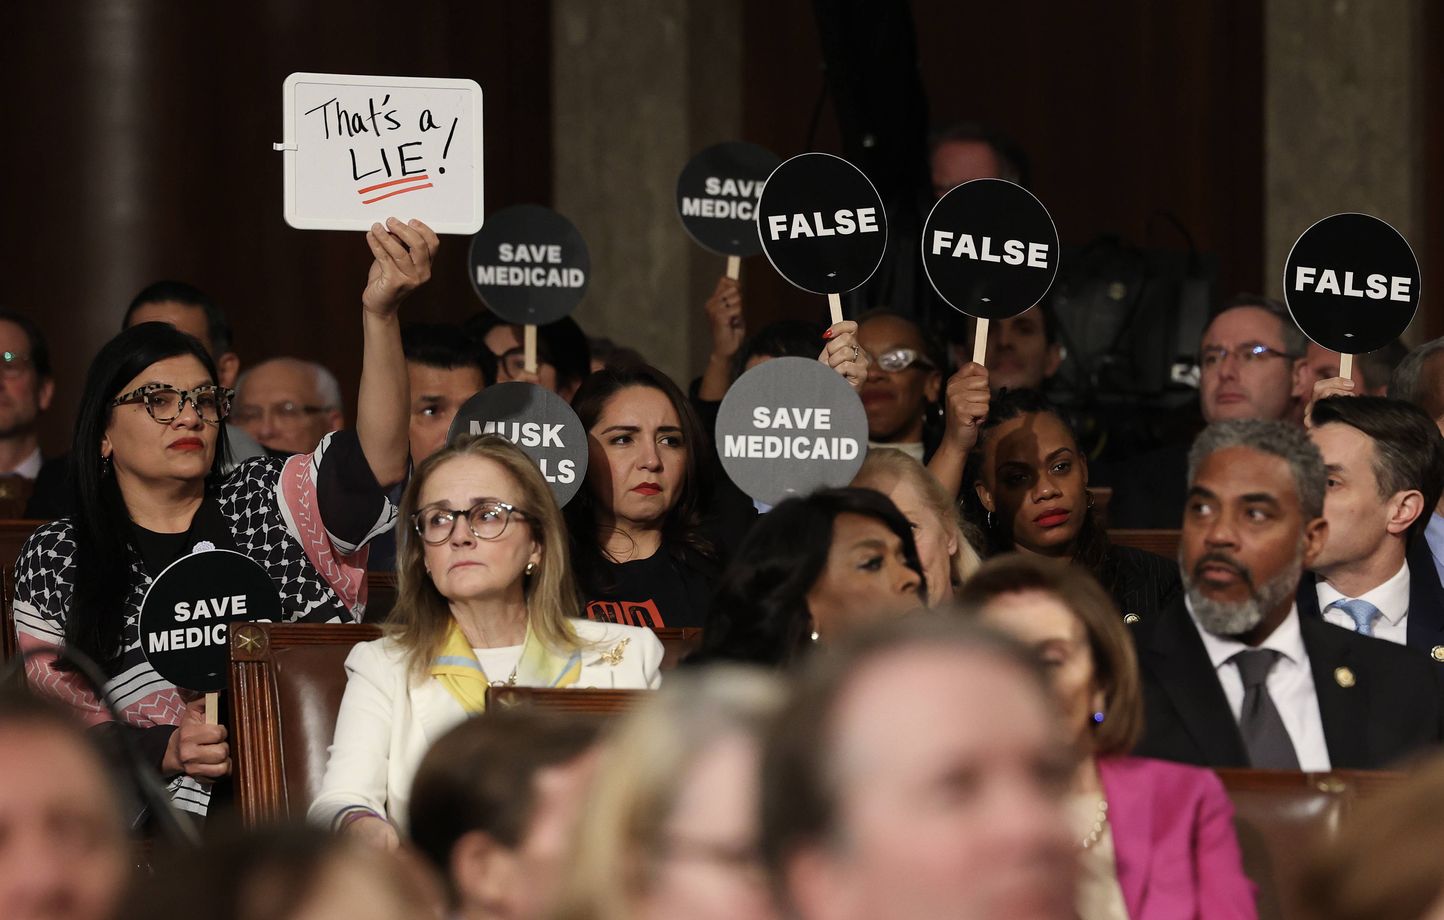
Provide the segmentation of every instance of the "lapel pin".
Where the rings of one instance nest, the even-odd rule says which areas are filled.
[[[1431,650],[1431,657],[1437,662],[1444,662],[1444,646],[1436,645]]]
[[[623,659],[625,650],[630,640],[629,638],[624,638],[613,648],[609,651],[602,653],[599,660],[612,666],[616,666],[620,664]]]
[[[1141,621],[1141,617],[1135,613],[1128,613],[1123,617],[1125,624],[1129,625],[1133,625]],[[1444,647],[1440,647],[1441,654],[1444,654]]]
[[[1340,667],[1335,669],[1334,676],[1337,683],[1341,688],[1350,688],[1354,686],[1356,681],[1355,676],[1351,669],[1347,667]]]

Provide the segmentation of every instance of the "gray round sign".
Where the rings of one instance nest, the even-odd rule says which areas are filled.
[[[847,486],[861,467],[867,448],[868,420],[858,395],[837,372],[818,361],[799,357],[785,357],[769,360],[744,373],[728,390],[718,412],[715,432],[717,448],[725,471],[741,490],[758,501],[771,505],[821,488]]]
[[[561,397],[537,385],[524,382],[508,382],[488,387],[470,398],[460,407],[449,431],[449,440],[468,434],[495,434],[513,442],[535,461],[561,506],[572,499],[584,481],[588,459],[587,434],[575,412]]]

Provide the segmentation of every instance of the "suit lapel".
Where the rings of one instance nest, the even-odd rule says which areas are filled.
[[[1365,767],[1368,763],[1368,744],[1367,737],[1369,688],[1367,676],[1352,659],[1349,633],[1326,622],[1300,617],[1300,625],[1303,642],[1308,653],[1331,766],[1336,769]]]
[[[1317,577],[1311,572],[1305,571],[1301,577],[1296,594],[1296,601],[1298,612],[1301,618],[1311,618],[1318,619],[1323,616],[1319,606],[1317,587]]]
[[[1148,664],[1154,680],[1163,690],[1179,715],[1184,729],[1204,755],[1204,762],[1218,766],[1248,766],[1248,759],[1237,724],[1204,645],[1183,602],[1179,600],[1161,614],[1140,652]]]
[[[1407,633],[1407,644],[1429,654],[1434,661],[1444,661],[1444,592],[1430,547],[1424,537],[1418,536],[1409,549],[1407,560],[1409,568],[1410,586]]]
[[[1108,806],[1108,821],[1114,830],[1113,837],[1118,878],[1129,916],[1136,917],[1140,915],[1147,890],[1152,862],[1152,846],[1154,839],[1153,791],[1152,778],[1148,771],[1131,769],[1133,765],[1140,762],[1127,757],[1102,757],[1097,763],[1100,780]]]

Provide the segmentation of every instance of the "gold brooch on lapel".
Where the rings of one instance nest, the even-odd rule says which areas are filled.
[[[623,638],[617,645],[610,650],[601,654],[598,661],[614,666],[619,665],[623,658],[624,652],[630,641],[630,638]]]
[[[1340,667],[1335,669],[1334,676],[1337,683],[1341,688],[1350,688],[1354,686],[1356,681],[1355,676],[1351,669],[1347,667]]]
[[[1437,662],[1444,662],[1444,646],[1434,646],[1431,651],[1431,657]]]

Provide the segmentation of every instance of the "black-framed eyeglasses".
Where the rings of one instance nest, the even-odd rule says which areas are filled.
[[[263,406],[252,404],[243,404],[236,407],[230,417],[238,424],[249,424],[261,421],[268,413],[275,416],[281,424],[296,424],[302,417],[331,411],[334,407],[300,404],[290,401],[285,401],[268,406]]]
[[[429,506],[418,510],[411,515],[413,528],[426,544],[438,545],[451,539],[458,518],[466,518],[470,532],[477,540],[494,540],[502,535],[513,515],[524,518],[528,517],[527,513],[508,503],[493,499],[484,499],[464,511],[441,506]]]
[[[1200,365],[1202,369],[1214,369],[1220,366],[1227,357],[1232,355],[1240,365],[1246,366],[1267,358],[1273,357],[1291,359],[1296,357],[1285,352],[1260,343],[1247,343],[1230,349],[1223,346],[1206,347],[1201,350]]]
[[[883,370],[892,373],[897,373],[912,367],[916,367],[923,370],[934,370],[934,365],[915,349],[904,347],[899,347],[883,352],[877,356],[876,364]]]
[[[186,390],[181,390],[166,384],[149,384],[117,397],[110,403],[111,407],[142,401],[148,413],[158,423],[169,424],[179,416],[188,402],[194,407],[199,417],[207,423],[216,424],[229,415],[230,403],[235,391],[216,385],[205,385]]]
[[[34,365],[29,356],[18,352],[5,351],[0,353],[0,375],[12,379],[22,376]]]

